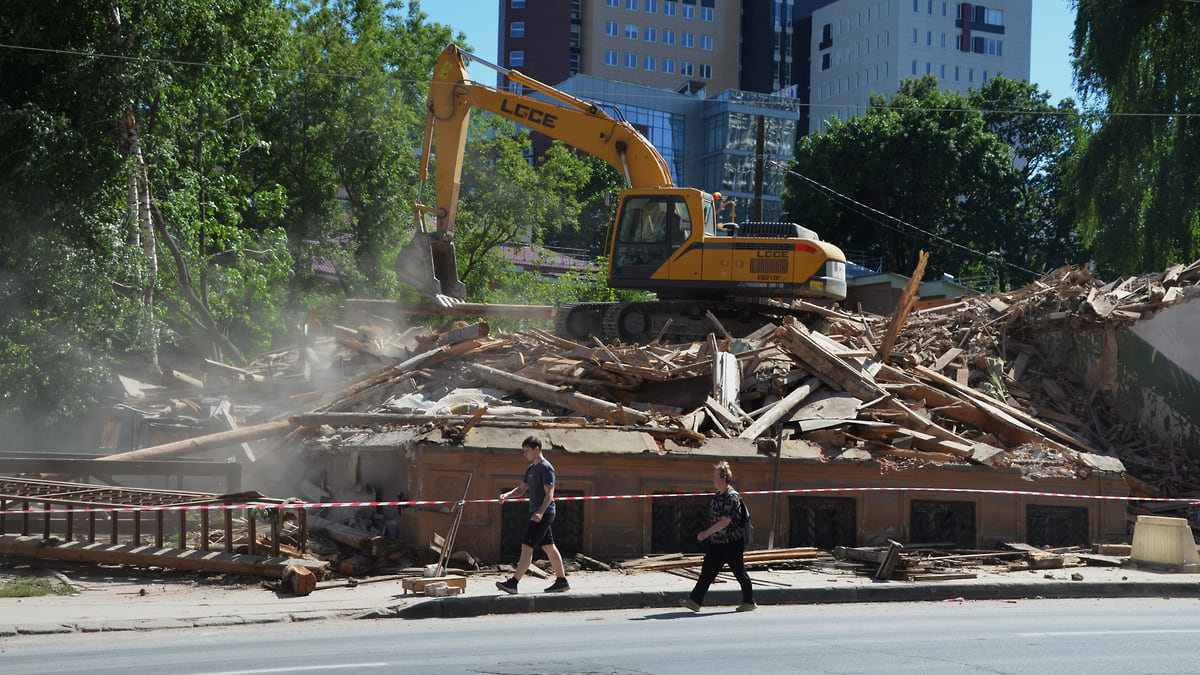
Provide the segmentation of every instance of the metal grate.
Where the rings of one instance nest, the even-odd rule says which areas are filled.
[[[975,502],[914,500],[911,505],[910,520],[910,536],[909,543],[920,544],[949,544],[962,549],[976,549],[976,533]]]
[[[583,536],[583,501],[555,501],[556,514],[552,529],[556,545],[564,558],[570,558],[581,551]],[[529,508],[527,500],[504,501],[502,508],[501,541],[500,554],[506,561],[520,556],[521,544],[526,532],[529,519]],[[583,492],[579,490],[556,489],[555,496],[566,497],[584,496]],[[544,553],[539,546],[534,552],[534,560],[545,559]]]
[[[1081,546],[1086,547],[1090,545],[1089,526],[1089,512],[1087,507],[1055,506],[1029,504],[1026,509],[1026,543],[1037,547],[1048,546],[1052,547]]]
[[[789,547],[813,547],[829,550],[837,546],[855,546],[857,541],[856,522],[856,499],[850,498],[792,497],[789,501]]]
[[[694,553],[702,551],[702,547],[695,534],[708,527],[710,497],[661,497],[652,500],[651,553]]]

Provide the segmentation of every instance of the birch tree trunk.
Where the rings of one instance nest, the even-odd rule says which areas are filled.
[[[137,124],[132,111],[127,109],[125,117],[126,141],[132,155],[133,163],[130,172],[131,187],[129,192],[135,201],[132,209],[135,217],[136,229],[145,258],[141,290],[142,316],[140,335],[142,347],[154,372],[161,373],[158,356],[155,323],[154,289],[157,279],[158,267],[156,234],[152,219],[150,186],[143,156]]]

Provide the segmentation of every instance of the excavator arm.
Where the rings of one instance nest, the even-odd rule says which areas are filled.
[[[634,126],[609,114],[594,103],[571,96],[520,73],[499,67],[450,45],[444,49],[433,71],[427,103],[427,118],[419,169],[418,199],[413,209],[417,228],[411,243],[398,255],[396,266],[398,277],[429,296],[445,300],[465,296],[465,287],[458,278],[453,242],[457,206],[471,109],[476,108],[497,114],[604,160],[624,177],[631,188],[674,188],[667,163],[658,151]],[[511,81],[547,97],[549,101],[500,90],[467,79],[466,56],[502,73]],[[432,205],[423,203],[424,186],[428,178],[431,151],[438,159],[435,175],[435,195]]]

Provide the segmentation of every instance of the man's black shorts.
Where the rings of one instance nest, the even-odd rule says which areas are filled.
[[[535,549],[540,546],[546,546],[555,544],[551,526],[554,519],[554,513],[552,512],[545,515],[540,521],[536,522],[531,519],[529,520],[526,534],[523,543]]]

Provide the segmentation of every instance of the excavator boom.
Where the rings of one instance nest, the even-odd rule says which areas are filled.
[[[460,50],[456,45],[446,46],[434,67],[427,103],[426,127],[419,170],[421,193],[428,176],[430,156],[439,158],[435,179],[435,201],[430,205],[421,204],[421,194],[413,208],[417,227],[412,242],[399,254],[396,264],[397,276],[430,297],[462,298],[466,289],[458,278],[453,238],[471,108],[477,107],[538,131],[606,161],[620,173],[631,187],[669,188],[674,186],[667,164],[655,147],[633,125],[612,116],[595,104],[572,96],[515,71],[502,68]],[[511,81],[519,84],[527,91],[538,91],[553,100],[541,100],[527,95],[503,91],[469,80],[466,67],[467,56],[504,74]]]

